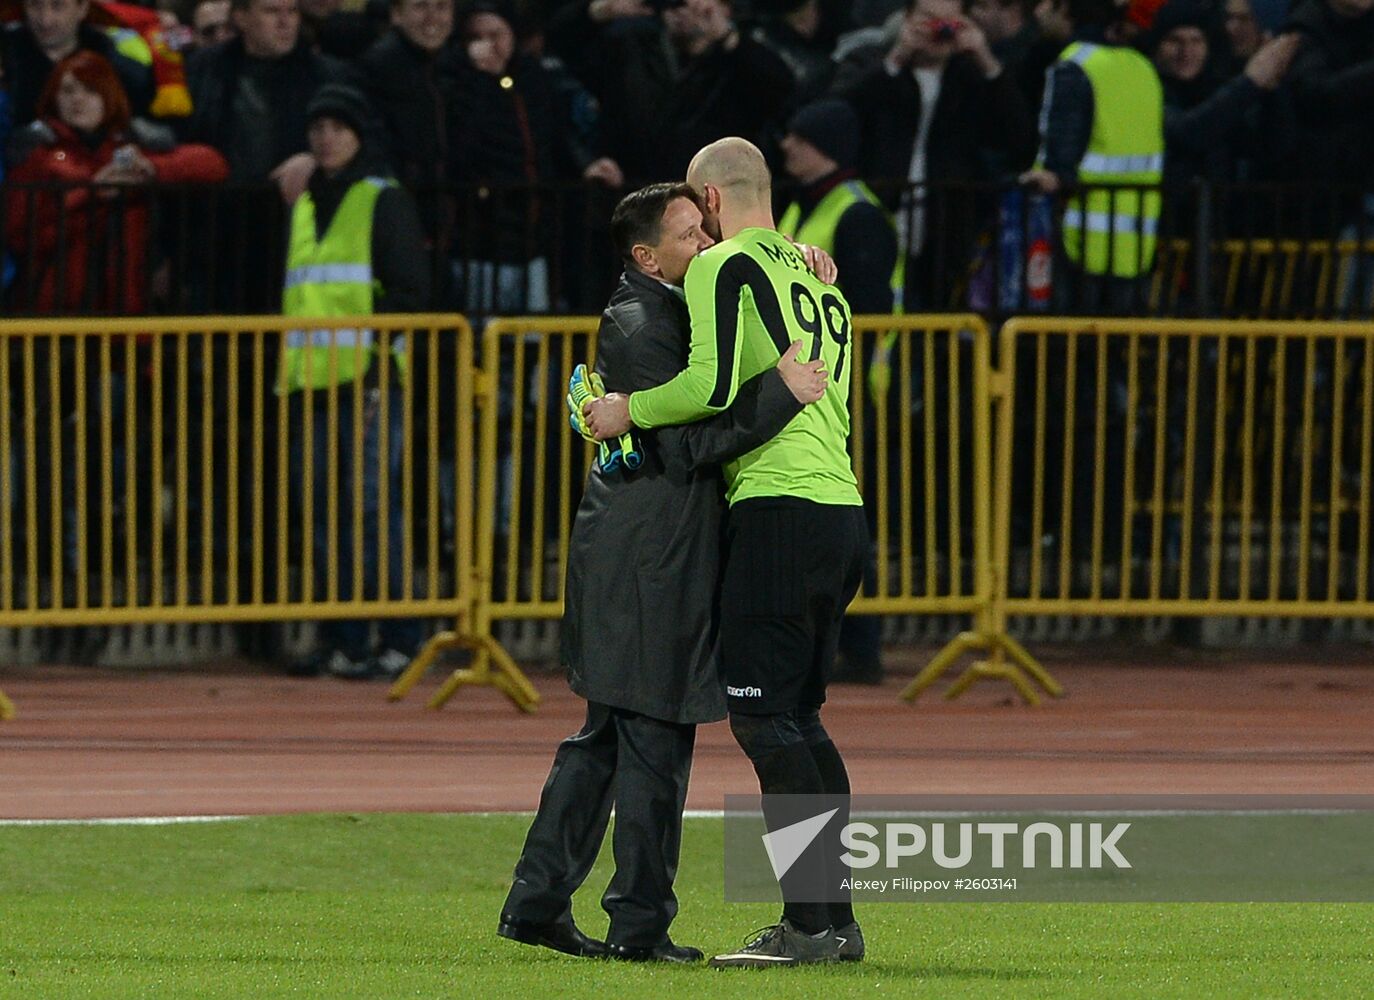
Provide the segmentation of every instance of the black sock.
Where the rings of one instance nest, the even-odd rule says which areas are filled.
[[[823,784],[811,752],[805,744],[794,744],[761,757],[754,764],[761,792],[765,797],[765,821],[769,830],[786,825],[795,818],[770,816],[766,796],[775,795],[822,794]],[[821,933],[832,925],[826,903],[798,901],[796,895],[814,895],[817,887],[793,885],[796,876],[806,874],[808,866],[797,865],[779,882],[785,902],[782,916],[797,929],[809,934]],[[822,837],[806,850],[811,851],[829,849]]]
[[[834,860],[834,867],[830,874],[831,884],[829,891],[832,900],[837,900],[843,897],[843,901],[832,901],[827,907],[832,927],[841,928],[855,922],[855,918],[849,891],[840,888],[841,881],[852,874],[838,859],[842,854],[838,833],[849,821],[849,810],[846,804],[828,829],[830,841],[829,857]],[[821,779],[824,794],[850,796],[849,778],[842,757],[832,740],[826,740],[820,743],[810,745],[809,749]]]

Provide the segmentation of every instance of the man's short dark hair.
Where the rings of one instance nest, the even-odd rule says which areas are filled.
[[[683,197],[697,204],[697,196],[691,185],[680,183],[655,183],[639,189],[623,197],[614,209],[610,226],[611,239],[615,248],[627,266],[635,265],[632,250],[635,245],[655,245],[661,239],[662,217],[670,203]]]

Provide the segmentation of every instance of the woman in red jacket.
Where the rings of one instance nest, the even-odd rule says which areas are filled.
[[[91,313],[137,315],[146,311],[149,211],[147,194],[130,188],[157,182],[221,182],[228,176],[227,162],[209,146],[187,144],[163,149],[139,142],[131,128],[129,101],[111,64],[90,51],[79,51],[55,65],[38,103],[39,121],[30,129],[38,143],[10,175],[5,234],[20,266],[10,303],[16,310],[43,313]]]
[[[111,63],[90,51],[79,51],[55,65],[38,102],[39,119],[20,137],[32,146],[9,177],[5,198],[5,233],[19,270],[10,292],[10,309],[33,314],[139,315],[146,312],[150,248],[156,233],[150,223],[151,183],[222,182],[228,175],[226,162],[212,147],[153,142],[153,130],[131,123],[129,101]],[[125,372],[123,343],[114,343],[110,368],[101,370],[93,343],[86,344],[84,392],[77,393],[78,354],[73,341],[51,341],[36,359],[35,422],[41,431],[55,407],[63,416],[60,524],[40,524],[25,546],[26,558],[46,564],[53,545],[62,546],[66,567],[63,587],[52,599],[70,604],[76,578],[92,569],[98,553],[124,532],[125,426],[136,396],[146,413],[147,387],[135,388],[135,372]],[[39,510],[49,510],[49,490],[55,485],[45,438],[33,459],[38,465]],[[79,421],[86,427],[86,519],[80,517],[81,478],[76,474],[78,445],[74,428]],[[107,474],[115,488],[109,520],[105,519],[97,486]],[[112,599],[100,577],[92,576],[87,598],[94,602]],[[143,497],[160,496],[160,486],[141,475],[138,490]],[[157,528],[146,503],[140,535]],[[48,380],[53,364],[59,367],[59,384],[55,399]],[[102,428],[102,413],[109,410],[114,428]],[[140,447],[162,447],[161,442],[141,441]],[[101,454],[108,435],[110,455]],[[110,546],[122,554],[123,542]]]

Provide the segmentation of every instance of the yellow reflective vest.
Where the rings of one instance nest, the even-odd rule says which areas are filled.
[[[376,203],[382,191],[395,185],[393,180],[370,176],[351,185],[323,236],[317,238],[315,202],[308,191],[298,199],[293,209],[283,297],[283,314],[289,316],[319,318],[368,315],[373,312],[375,294],[380,288],[372,267],[372,235]],[[323,329],[289,331],[281,359],[279,389],[282,393],[351,382],[366,375],[372,361],[374,332],[370,329]],[[393,354],[403,358],[403,337],[393,340]]]
[[[849,180],[838,184],[825,194],[809,215],[803,221],[800,202],[793,202],[784,213],[778,225],[778,231],[802,244],[813,245],[833,255],[835,248],[835,235],[842,217],[853,204],[866,202],[880,208],[884,206],[867,185],[857,180]],[[905,263],[904,255],[899,251],[889,283],[893,296],[892,312],[902,313]]]
[[[1089,274],[1135,279],[1153,267],[1161,203],[1158,191],[1144,191],[1127,186],[1158,186],[1162,178],[1164,155],[1162,87],[1155,69],[1145,57],[1130,48],[1077,42],[1067,46],[1058,58],[1080,65],[1092,86],[1094,115],[1088,147],[1079,165],[1078,178],[1086,193],[1069,197],[1063,220],[1063,240],[1067,256]]]

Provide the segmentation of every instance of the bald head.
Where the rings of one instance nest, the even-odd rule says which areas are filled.
[[[741,207],[768,204],[771,199],[771,176],[766,162],[760,150],[747,140],[736,137],[728,137],[709,144],[697,153],[688,168],[687,182],[699,192],[703,192],[708,184],[720,190],[723,202]]]

